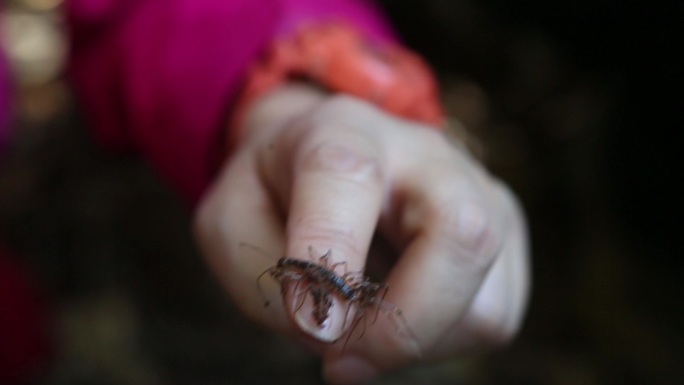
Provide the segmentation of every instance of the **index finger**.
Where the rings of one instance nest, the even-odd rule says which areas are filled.
[[[299,257],[306,256],[310,247],[320,255],[332,249],[332,260],[330,264],[341,263],[346,266],[335,272],[340,275],[363,269],[371,240],[376,227],[384,199],[386,182],[382,158],[372,136],[365,130],[354,126],[330,125],[313,127],[302,141],[295,146],[293,154],[291,192],[286,232],[288,256]],[[322,328],[315,323],[310,322],[310,317],[295,317],[298,326],[313,337],[327,341],[335,340],[344,331],[339,328]],[[344,312],[332,311],[330,315],[330,323],[340,326],[346,322]],[[306,315],[315,309],[302,308],[295,315]]]

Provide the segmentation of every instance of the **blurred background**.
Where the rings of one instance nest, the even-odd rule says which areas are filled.
[[[442,80],[444,102],[451,116],[462,121],[469,130],[458,133],[491,170],[515,189],[527,211],[532,240],[534,283],[530,309],[520,339],[494,354],[409,370],[378,382],[386,384],[680,384],[684,339],[682,219],[681,154],[681,36],[674,28],[684,20],[672,1],[579,1],[429,0],[417,7],[411,0],[387,0],[380,2],[406,42],[430,61]],[[158,384],[321,383],[317,359],[286,341],[260,330],[238,315],[202,263],[188,232],[189,215],[173,194],[132,154],[109,154],[92,143],[63,76],[66,47],[59,10],[61,0],[6,0],[1,34],[16,80],[16,129],[0,168],[0,233],[21,264],[29,267],[35,300],[46,307],[49,365],[37,365],[32,384]]]

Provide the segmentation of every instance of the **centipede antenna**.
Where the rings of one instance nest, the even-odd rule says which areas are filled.
[[[275,270],[274,267],[272,267],[265,270],[265,271],[260,274],[256,280],[257,286],[258,292],[259,290],[260,295],[264,301],[264,307],[268,307],[270,305],[270,301],[267,299],[262,287],[260,281],[265,274],[270,273],[272,276]]]
[[[268,273],[273,276],[275,273],[275,267],[270,267],[263,272],[258,276],[256,281],[258,290],[261,296],[264,301],[264,307],[270,306],[270,300],[267,299],[263,289],[260,281],[264,275]],[[243,241],[237,246],[241,249],[248,249],[270,259],[271,255],[267,251],[252,244]]]
[[[319,257],[318,258],[318,262],[321,266],[327,267],[327,262],[329,257],[331,253],[330,249],[327,253]],[[309,245],[307,249],[308,250],[309,258],[312,262],[316,262],[316,257],[315,255],[316,253],[313,247],[314,246]]]
[[[343,278],[347,273],[347,262],[345,261],[341,261],[343,262],[338,262],[331,265],[330,268],[330,272],[331,270],[334,274],[336,268],[339,266],[344,266],[344,271],[342,275]]]
[[[385,313],[389,319],[393,322],[398,332],[402,332],[415,342],[417,345],[417,338],[412,330],[403,314],[403,311],[393,304],[387,303],[382,304]]]
[[[363,274],[363,271],[356,271],[354,272],[345,272],[344,276],[343,274],[342,276],[343,280],[352,284],[361,284],[363,283],[367,280]]]
[[[328,264],[329,262],[332,258],[332,249],[329,249],[326,253],[319,258],[320,264],[325,267],[328,268]]]
[[[342,356],[343,355],[350,338],[353,332],[356,328],[362,317],[355,317],[355,318],[349,331],[345,339],[342,350],[340,355]]]
[[[296,313],[300,310],[304,303],[306,299],[306,295],[309,291],[310,289],[305,290],[303,293],[298,293],[298,289],[301,282],[302,281],[297,281],[294,289],[295,297],[300,297],[295,300],[299,301],[301,297],[301,300],[298,305],[297,305],[295,310],[294,313]]]
[[[347,309],[345,313],[345,315],[342,326],[341,330],[345,330],[344,329],[346,325],[347,320],[349,317],[349,313],[351,309],[352,305],[352,303],[354,302],[350,301],[347,307]]]
[[[389,287],[387,284],[378,284],[378,290],[382,290],[383,292],[381,297],[379,301],[376,305],[377,309],[376,310],[374,319],[371,325],[375,323],[377,320],[379,315],[380,309],[380,304],[384,303],[384,300],[387,294]]]
[[[362,317],[363,321],[363,329],[361,333],[357,338],[356,341],[360,340],[365,334],[366,330],[367,330],[367,326],[365,314],[362,311],[360,318],[361,319]]]

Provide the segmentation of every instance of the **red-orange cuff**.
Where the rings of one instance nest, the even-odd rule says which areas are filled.
[[[427,64],[417,55],[398,45],[391,43],[376,44],[368,41],[350,25],[339,23],[303,26],[292,36],[274,41],[264,57],[253,65],[248,74],[246,84],[236,105],[227,137],[228,148],[232,148],[239,136],[239,129],[246,110],[253,101],[293,78],[305,78],[316,82],[333,92],[350,94],[369,101],[387,111],[408,119],[425,123],[440,128],[444,128],[444,115],[439,101],[437,84]]]

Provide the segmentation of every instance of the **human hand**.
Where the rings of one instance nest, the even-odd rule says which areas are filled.
[[[498,345],[510,339],[519,330],[527,301],[529,281],[526,229],[520,208],[509,190],[485,171],[464,149],[450,143],[444,135],[429,127],[390,116],[367,103],[350,97],[327,95],[308,85],[288,85],[254,104],[247,117],[242,140],[197,211],[195,230],[198,242],[214,272],[240,309],[266,327],[290,334],[323,355],[325,378],[335,383],[353,383],[424,360],[437,360],[474,350]],[[350,339],[347,347],[319,342],[338,338],[344,330],[320,330],[295,312],[306,314],[308,309],[297,309],[291,288],[286,291],[285,308],[266,309],[255,279],[283,255],[308,260],[310,247],[317,251],[333,250],[333,262],[346,262],[348,271],[364,270],[374,233],[386,240],[394,249],[380,257],[392,262],[385,279],[390,288],[385,300],[401,309],[414,337],[399,332],[390,319],[381,315],[359,339]],[[270,251],[285,251],[270,258],[251,254],[238,246],[244,241]],[[341,306],[332,306],[330,317],[332,324],[349,326]],[[270,286],[264,292],[272,301],[281,294]]]

